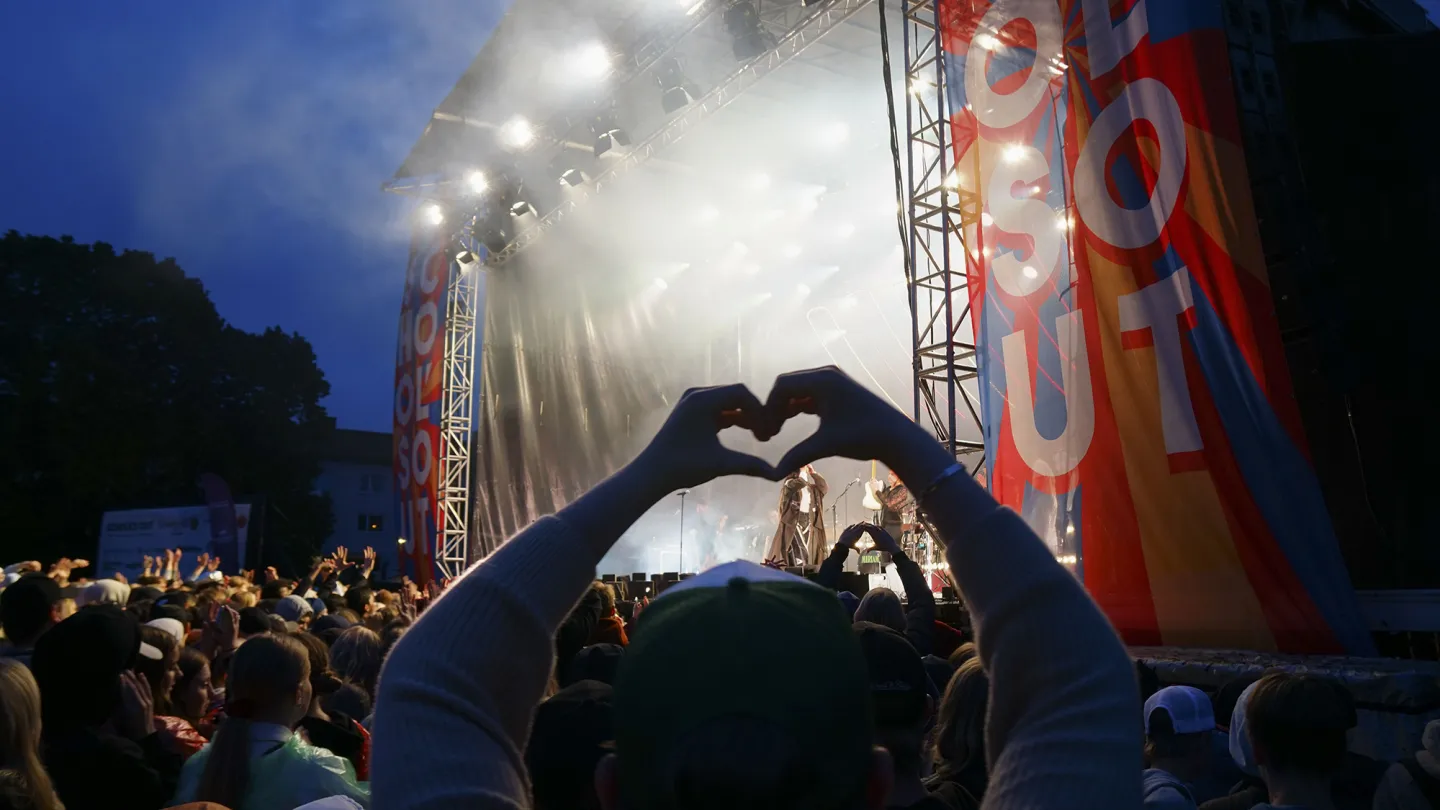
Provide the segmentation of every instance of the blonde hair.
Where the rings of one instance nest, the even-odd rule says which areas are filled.
[[[0,768],[11,771],[19,776],[32,806],[38,810],[64,810],[40,759],[39,750],[41,735],[41,701],[39,688],[29,669],[15,660],[0,658]]]
[[[231,661],[227,687],[227,705],[232,713],[219,727],[212,741],[195,800],[212,802],[228,807],[241,807],[248,788],[250,777],[250,732],[252,718],[261,718],[294,700],[298,692],[310,677],[309,654],[301,643],[287,636],[262,634],[251,638],[238,648]]]
[[[373,700],[375,688],[382,664],[382,652],[380,638],[373,630],[358,624],[343,631],[330,647],[330,665],[342,679],[359,687]]]

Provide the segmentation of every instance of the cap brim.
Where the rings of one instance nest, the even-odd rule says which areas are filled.
[[[156,647],[147,643],[143,642],[140,644],[139,655],[150,660],[161,660],[163,656],[162,652]]]
[[[737,560],[716,566],[688,579],[681,580],[667,588],[658,598],[663,598],[673,593],[700,588],[715,588],[724,587],[733,579],[741,579],[753,583],[778,582],[791,583],[800,582],[824,589],[823,587],[804,578],[779,570],[744,560]]]

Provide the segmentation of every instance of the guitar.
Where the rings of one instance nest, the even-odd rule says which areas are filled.
[[[872,478],[864,487],[865,492],[862,501],[862,506],[866,509],[872,511],[879,511],[883,509],[883,504],[879,501],[878,492],[884,485],[876,476],[876,462],[872,460]]]

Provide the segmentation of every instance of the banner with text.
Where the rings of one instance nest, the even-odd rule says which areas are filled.
[[[437,506],[440,471],[440,424],[444,377],[445,299],[451,269],[445,241],[434,229],[413,239],[406,275],[397,342],[393,425],[395,494],[399,536],[405,540],[399,554],[402,572],[407,561],[413,565],[415,578],[423,584],[431,579],[435,548],[443,517]]]
[[[193,572],[200,554],[221,556],[221,570],[231,574],[238,573],[246,564],[251,504],[232,504],[229,528],[233,533],[229,541],[232,550],[226,551],[217,545],[215,528],[212,524],[214,510],[207,506],[198,506],[108,511],[103,514],[97,553],[93,569],[95,577],[111,577],[118,571],[133,583],[143,572],[143,556],[163,557],[164,551],[179,548],[182,552],[179,574],[188,578]]]
[[[979,195],[983,214],[964,236],[976,272],[970,288],[980,363],[988,481],[997,499],[1016,509],[1078,575],[1129,643],[1315,652],[1368,652],[1371,648],[1307,454],[1279,338],[1250,192],[1218,0],[940,0],[957,176],[962,191]]]

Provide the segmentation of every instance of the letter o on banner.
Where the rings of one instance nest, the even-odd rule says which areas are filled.
[[[1047,97],[1050,83],[1054,76],[1046,67],[1045,61],[1061,57],[1063,49],[1063,33],[1056,0],[1017,0],[1013,2],[993,4],[981,19],[967,53],[965,71],[965,89],[972,110],[980,124],[996,129],[1013,126],[1031,115]],[[994,91],[989,81],[988,69],[993,53],[976,43],[981,36],[996,34],[1009,23],[1021,19],[1029,21],[1035,30],[1036,48],[1033,64],[1023,85],[1013,93],[999,94]]]
[[[1132,82],[1093,122],[1076,164],[1074,186],[1076,206],[1086,227],[1106,243],[1122,249],[1138,249],[1158,240],[1174,210],[1187,167],[1185,124],[1180,107],[1172,92],[1160,80],[1145,78]],[[1157,180],[1146,205],[1138,209],[1124,208],[1111,197],[1106,181],[1106,165],[1110,149],[1135,120],[1148,120],[1156,130],[1160,148],[1160,167]]]
[[[415,394],[413,378],[410,374],[399,374],[397,380],[394,408],[394,414],[397,425],[409,425],[412,420],[415,403]]]
[[[411,469],[414,481],[417,486],[424,486],[428,480],[433,465],[432,444],[429,432],[421,429],[415,432],[415,440],[412,451]]]
[[[414,331],[414,343],[417,356],[428,355],[431,351],[437,336],[438,326],[438,309],[436,303],[432,301],[426,301],[416,311]]]

